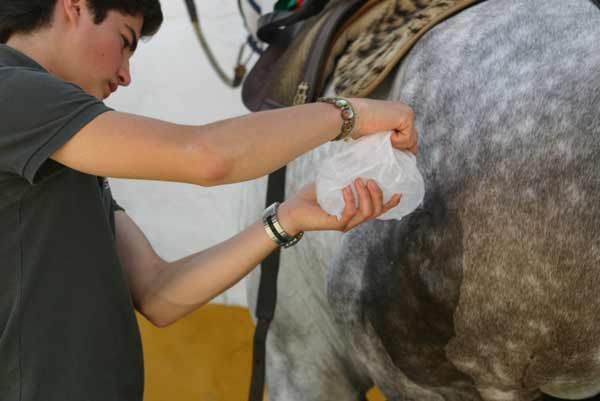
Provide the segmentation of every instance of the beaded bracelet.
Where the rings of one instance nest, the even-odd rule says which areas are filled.
[[[347,138],[350,138],[356,124],[357,114],[354,109],[350,101],[344,98],[340,97],[319,97],[317,101],[331,104],[341,110],[341,115],[343,122],[340,133],[337,137],[333,139],[334,141],[343,140],[347,140]]]

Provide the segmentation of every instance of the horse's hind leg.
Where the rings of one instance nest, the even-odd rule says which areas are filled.
[[[282,252],[277,310],[267,337],[267,351],[266,382],[269,401],[314,401],[337,400],[362,401],[367,390],[372,386],[372,382],[366,375],[358,373],[344,338],[332,321],[324,291],[325,284],[322,279],[322,273],[316,273],[324,268],[319,262],[306,263],[319,252],[314,247],[313,241],[318,241],[319,233],[305,239],[295,247]],[[260,275],[258,270],[251,274],[248,288],[249,304],[251,311],[256,302],[257,281]]]
[[[267,391],[269,401],[317,401],[336,400],[363,401],[368,387],[363,384],[355,382],[349,378],[345,371],[344,366],[330,356],[310,351],[318,346],[314,343],[321,340],[317,338],[303,339],[289,337],[275,330],[269,334],[269,343],[267,361]]]
[[[453,265],[461,251],[455,240],[460,237],[459,227],[455,224],[456,214],[451,211],[431,211],[430,200],[422,209],[405,218],[402,222],[387,222],[373,221],[358,227],[345,235],[328,273],[328,299],[340,331],[347,337],[353,352],[389,401],[482,401],[472,382],[454,368],[444,355],[444,346],[452,333],[451,326],[452,305],[460,278],[460,271]]]

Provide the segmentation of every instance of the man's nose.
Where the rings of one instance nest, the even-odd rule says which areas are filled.
[[[126,60],[120,68],[118,74],[119,81],[119,85],[124,86],[129,86],[131,82],[131,78],[129,60]]]

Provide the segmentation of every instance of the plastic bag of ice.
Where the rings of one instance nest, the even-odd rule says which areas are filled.
[[[344,202],[341,190],[360,176],[365,182],[369,179],[374,179],[383,191],[384,202],[387,202],[394,193],[402,193],[400,204],[377,218],[383,220],[400,219],[413,211],[422,203],[424,196],[424,182],[416,164],[416,158],[411,152],[398,150],[392,147],[390,138],[392,132],[383,132],[362,137],[358,140],[348,142],[342,141],[332,143],[330,147],[330,154],[318,169],[316,181],[317,200],[320,206],[327,212],[340,218],[344,207]],[[356,200],[358,199],[354,186],[352,186]]]

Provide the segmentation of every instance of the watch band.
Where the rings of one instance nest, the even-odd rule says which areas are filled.
[[[279,202],[275,202],[265,209],[262,219],[264,228],[268,236],[281,247],[288,248],[296,244],[302,238],[304,233],[302,231],[292,238],[283,228],[278,219],[277,213],[279,205]]]
[[[340,134],[332,141],[345,140],[350,138],[356,124],[357,114],[354,109],[350,101],[344,98],[340,97],[319,97],[317,101],[331,104],[340,109],[341,113],[342,121],[343,121]]]

